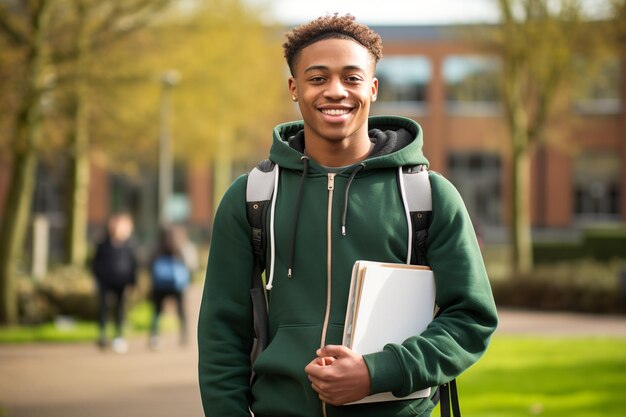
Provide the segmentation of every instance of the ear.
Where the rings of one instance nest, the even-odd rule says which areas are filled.
[[[290,77],[288,80],[288,87],[291,97],[293,101],[297,101],[298,96],[297,94],[297,90],[296,81],[294,77]]]
[[[373,78],[372,80],[371,93],[371,101],[374,102],[377,100],[378,90],[378,80],[377,78]]]

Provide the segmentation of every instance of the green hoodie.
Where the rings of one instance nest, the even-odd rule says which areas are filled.
[[[406,262],[408,231],[406,217],[397,181],[398,167],[429,164],[422,152],[422,131],[418,124],[408,119],[396,117],[373,117],[368,121],[374,150],[364,162],[332,172],[304,156],[303,122],[279,125],[274,131],[270,159],[279,165],[281,172],[275,210],[275,248],[274,273],[269,299],[269,344],[254,364],[255,378],[250,388],[251,368],[249,358],[253,343],[252,305],[249,294],[253,262],[245,204],[246,174],[237,179],[222,199],[215,219],[199,323],[199,382],[206,416],[249,416],[249,406],[257,417],[308,416],[416,416],[429,415],[434,405],[431,398],[345,406],[324,406],[311,387],[304,370],[321,345],[341,344],[352,265],[359,259],[401,263]],[[497,323],[496,311],[487,275],[471,221],[456,189],[440,175],[430,172],[434,215],[429,230],[427,258],[436,278],[436,301],[442,312],[423,333],[410,338],[402,344],[389,344],[380,352],[363,356],[370,374],[372,393],[390,391],[399,396],[449,381],[471,366],[485,351]],[[334,187],[329,187],[330,177],[334,177]],[[345,235],[341,231],[345,216]]]

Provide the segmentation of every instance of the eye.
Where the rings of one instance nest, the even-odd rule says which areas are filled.
[[[324,82],[325,81],[325,77],[321,76],[313,76],[309,78],[309,80],[310,82],[316,84],[320,84]]]
[[[358,83],[362,81],[363,81],[362,77],[355,75],[351,75],[345,78],[347,82],[352,83]]]

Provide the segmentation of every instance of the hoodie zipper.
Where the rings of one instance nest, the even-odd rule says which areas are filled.
[[[328,195],[327,226],[327,295],[325,315],[322,331],[320,347],[321,348],[325,345],[325,341],[329,322],[331,301],[331,288],[332,278],[331,274],[332,268],[332,238],[331,240],[332,232],[332,211],[335,173],[328,173],[328,181],[327,185]],[[323,417],[327,417],[326,403],[322,402]]]

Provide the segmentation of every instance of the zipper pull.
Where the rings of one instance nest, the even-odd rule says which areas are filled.
[[[333,191],[334,189],[334,179],[336,174],[334,173],[328,173],[328,189],[329,191]]]

